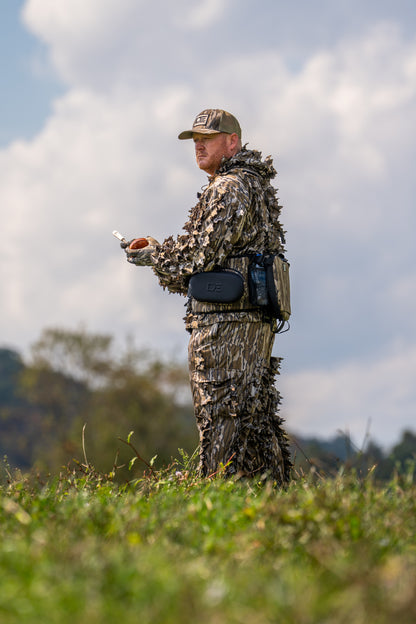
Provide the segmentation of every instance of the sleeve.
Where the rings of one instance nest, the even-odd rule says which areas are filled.
[[[171,292],[186,294],[190,276],[196,272],[212,270],[215,265],[221,265],[226,258],[233,253],[244,229],[250,204],[250,189],[236,174],[215,178],[205,192],[190,219],[184,228],[188,233],[179,235],[175,241],[171,236],[157,247],[152,257],[154,263],[153,269],[159,280],[160,284]]]

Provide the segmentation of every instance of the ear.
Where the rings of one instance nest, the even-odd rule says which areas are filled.
[[[235,133],[233,133],[229,135],[229,148],[232,153],[235,153],[239,144],[239,138],[237,134]]]

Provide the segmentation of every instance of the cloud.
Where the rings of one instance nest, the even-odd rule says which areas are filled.
[[[70,86],[88,86],[105,91],[117,85],[130,83],[140,90],[144,84],[158,84],[161,79],[165,84],[194,66],[195,53],[189,49],[200,44],[204,48],[201,35],[225,16],[236,0],[178,0],[174,3],[158,0],[149,3],[142,0],[93,0],[87,3],[82,0],[71,0],[71,6],[51,0],[27,0],[22,13],[26,26],[47,45],[50,51],[50,61],[61,80]]]
[[[160,142],[160,128],[165,124],[163,106],[149,107],[144,96],[129,93],[108,98],[90,91],[74,89],[55,103],[54,114],[38,137],[30,142],[16,142],[0,154],[0,199],[5,213],[2,285],[4,326],[14,327],[7,335],[18,344],[34,337],[34,328],[48,324],[70,325],[84,319],[100,329],[125,328],[126,333],[153,319],[150,310],[161,305],[153,301],[155,292],[160,293],[153,278],[151,289],[149,275],[142,275],[124,262],[123,254],[110,232],[117,227],[132,236],[140,228],[142,233],[163,232],[162,219],[165,227],[181,227],[164,212],[174,197],[184,202],[182,183],[187,181],[187,169],[178,157],[171,169],[168,161],[155,166],[157,154],[142,145],[152,145],[155,150]],[[181,100],[180,89],[177,94],[165,93],[165,101],[172,112]],[[177,324],[182,329],[180,311]]]
[[[176,21],[177,25],[188,29],[195,29],[199,30],[215,24],[226,12],[226,8],[227,4],[230,4],[230,0],[224,2],[224,0],[204,0],[196,5],[188,5],[187,11],[185,15],[182,14]]]
[[[376,359],[358,360],[345,363],[334,369],[326,369],[318,368],[289,375],[282,377],[281,388],[284,399],[282,412],[286,418],[289,429],[305,436],[313,436],[318,431],[327,438],[334,436],[340,430],[350,434],[355,442],[361,447],[367,434],[386,447],[391,447],[397,440],[397,431],[412,427],[416,401],[416,388],[414,382],[414,372],[416,368],[416,346],[401,344]]]

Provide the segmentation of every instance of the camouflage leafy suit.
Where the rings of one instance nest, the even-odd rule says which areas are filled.
[[[200,472],[204,477],[217,473],[241,476],[261,476],[265,474],[281,484],[288,481],[291,465],[286,435],[278,411],[280,396],[275,386],[280,360],[271,356],[274,339],[274,322],[266,318],[262,310],[250,303],[246,279],[244,295],[238,302],[229,304],[199,302],[190,297],[184,324],[190,333],[189,350],[189,370],[196,420],[200,436]],[[261,252],[278,252],[283,250],[284,234],[279,220],[280,208],[271,180],[276,174],[270,157],[263,160],[260,152],[242,148],[238,153],[223,161],[191,210],[183,233],[176,238],[170,237],[152,249],[152,264],[161,286],[172,292],[187,295],[189,279],[195,273],[221,267],[237,268],[246,277],[250,254]]]

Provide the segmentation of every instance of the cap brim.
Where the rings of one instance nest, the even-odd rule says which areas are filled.
[[[190,130],[189,130],[181,132],[178,136],[178,139],[182,140],[187,139],[191,139],[193,135],[192,131]]]
[[[194,134],[218,134],[222,133],[219,131],[211,130],[212,129],[201,128],[202,129],[197,129],[184,131],[182,132],[178,135],[178,139],[182,140],[187,139],[192,139]]]

